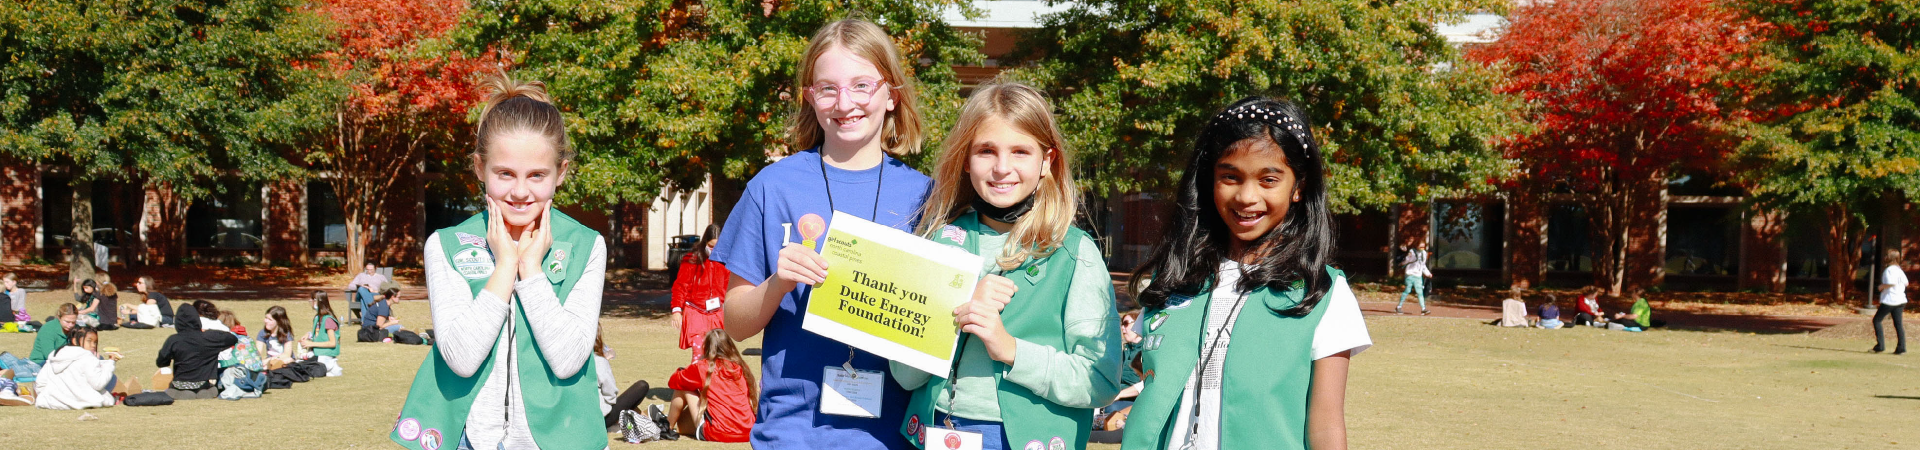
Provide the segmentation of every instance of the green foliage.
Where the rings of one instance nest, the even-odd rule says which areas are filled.
[[[133,180],[142,177],[165,183],[186,198],[201,197],[221,188],[205,181],[220,177],[260,180],[285,176],[295,170],[279,152],[331,118],[306,105],[321,104],[332,94],[310,81],[307,61],[330,45],[325,38],[327,24],[296,0],[191,1],[187,0],[22,1],[0,9],[0,152],[45,163],[73,165],[77,178]]]
[[[598,204],[619,201],[649,202],[665,184],[680,188],[697,188],[707,176],[747,180],[773,156],[798,151],[785,147],[786,123],[799,95],[793,84],[799,58],[813,32],[826,23],[850,16],[865,17],[889,29],[919,85],[931,141],[936,143],[959,109],[958,83],[950,64],[978,60],[977,41],[942,22],[940,11],[959,2],[952,0],[782,1],[544,0],[517,2],[477,2],[457,34],[476,53],[498,48],[508,51],[517,77],[545,82],[569,120],[569,136],[579,152],[576,170],[562,195],[563,202]],[[920,166],[931,160],[925,152],[905,159]]]
[[[1516,100],[1494,93],[1495,74],[1476,65],[1462,64],[1458,52],[1437,33],[1433,24],[1457,20],[1467,11],[1502,11],[1507,2],[1488,0],[1439,0],[1415,2],[1232,0],[1107,0],[1075,3],[1071,10],[1043,18],[1044,27],[1023,39],[1034,63],[1017,75],[1037,82],[1056,95],[1062,127],[1076,153],[1080,181],[1099,194],[1160,189],[1175,183],[1197,130],[1221,106],[1246,95],[1268,95],[1293,100],[1309,114],[1329,162],[1329,196],[1336,212],[1487,192],[1493,180],[1504,178],[1513,166],[1489,144],[1494,138],[1520,132]]]
[[[1737,0],[1730,3],[1775,27],[1753,57],[1764,71],[1744,75],[1758,80],[1757,103],[1775,109],[1777,115],[1736,127],[1748,139],[1739,149],[1746,165],[1745,177],[1759,202],[1803,207],[1856,202],[1886,194],[1920,199],[1920,75],[1920,29],[1913,26],[1920,17],[1920,3],[1908,1],[1834,0],[1780,2],[1768,0]]]

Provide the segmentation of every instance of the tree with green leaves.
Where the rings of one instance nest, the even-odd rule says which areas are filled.
[[[1862,243],[1874,218],[1880,222],[1883,241],[1899,242],[1902,205],[1920,198],[1920,47],[1920,29],[1913,26],[1920,17],[1920,3],[1907,1],[1817,0],[1786,2],[1767,0],[1726,0],[1733,6],[1771,26],[1752,54],[1757,70],[1739,75],[1756,82],[1756,107],[1771,112],[1735,128],[1746,140],[1739,148],[1745,182],[1761,206],[1822,214],[1828,221],[1829,276],[1835,302],[1857,297],[1856,277]]]
[[[1043,27],[1023,37],[1029,64],[1014,75],[1034,82],[1054,94],[1063,131],[1077,152],[1077,178],[1096,195],[1165,189],[1180,176],[1182,160],[1196,133],[1215,110],[1240,97],[1261,94],[1291,99],[1307,112],[1329,162],[1329,197],[1335,211],[1344,213],[1440,198],[1484,194],[1513,167],[1491,144],[1494,138],[1520,132],[1516,101],[1493,91],[1495,73],[1461,61],[1459,52],[1436,31],[1435,24],[1460,20],[1467,11],[1501,11],[1508,2],[1492,0],[1409,2],[1250,0],[1105,0],[1074,3],[1068,10],[1042,18]]]
[[[561,202],[579,203],[650,202],[663,188],[697,188],[710,176],[718,180],[747,180],[772,157],[805,149],[786,148],[785,129],[800,92],[793,82],[806,42],[821,25],[846,17],[863,17],[881,24],[896,40],[907,68],[918,81],[931,142],[937,142],[959,110],[958,83],[951,65],[978,60],[977,39],[959,32],[943,21],[941,11],[965,5],[957,0],[764,0],[760,1],[580,0],[476,3],[463,26],[464,40],[475,51],[498,49],[509,54],[517,77],[545,82],[569,121],[569,136],[580,154]],[[905,158],[912,164],[928,161],[924,154]]]
[[[158,184],[189,201],[222,190],[216,179],[255,181],[285,177],[298,171],[280,155],[289,143],[298,142],[327,118],[305,115],[306,106],[325,99],[325,91],[308,84],[311,57],[327,48],[327,23],[297,0],[95,0],[23,2],[0,8],[0,152],[30,162],[68,167],[75,196],[70,277],[76,280],[92,277],[91,182],[95,180],[141,181]]]

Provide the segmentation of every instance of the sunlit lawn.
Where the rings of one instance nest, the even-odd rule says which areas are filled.
[[[1348,421],[1352,449],[1505,448],[1906,448],[1920,446],[1920,427],[1902,425],[1920,412],[1920,359],[1863,353],[1870,342],[1805,336],[1688,331],[1610,332],[1593,329],[1542,330],[1493,328],[1472,320],[1406,316],[1374,316],[1367,322],[1377,345],[1354,360],[1348,392]],[[248,401],[187,401],[164,407],[118,407],[81,412],[0,407],[0,440],[9,448],[237,448],[312,449],[381,447],[427,346],[349,343],[342,358],[345,377],[319,379]],[[665,319],[621,317],[602,320],[609,344],[615,349],[614,370],[622,386],[640,377],[654,382],[657,395],[663,380],[686,354],[673,346]],[[127,353],[117,373],[145,381],[154,371],[153,354],[170,330],[121,330],[106,333],[102,343]],[[218,305],[239,312],[248,328],[258,327],[261,313],[270,305],[287,306],[304,332],[311,313],[300,299],[223,302]],[[399,303],[396,313],[413,328],[427,324],[425,302]],[[30,349],[32,334],[0,334],[0,348],[23,355]],[[31,307],[38,317],[48,314],[65,293],[34,294]],[[685,441],[642,444],[654,448],[746,448]],[[96,419],[78,422],[84,413]]]

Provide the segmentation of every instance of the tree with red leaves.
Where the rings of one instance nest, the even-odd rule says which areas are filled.
[[[1718,125],[1746,114],[1739,106],[1749,89],[1725,80],[1724,73],[1746,69],[1740,56],[1753,44],[1761,25],[1708,0],[1559,0],[1518,5],[1498,41],[1469,51],[1469,57],[1509,75],[1501,90],[1522,96],[1536,132],[1505,141],[1506,156],[1522,161],[1517,185],[1541,187],[1533,195],[1570,192],[1586,207],[1596,233],[1595,283],[1617,294],[1659,283],[1662,277],[1659,251],[1665,210],[1663,198],[1667,180],[1675,171],[1716,166],[1732,149]]]
[[[466,0],[326,0],[320,10],[338,26],[332,38],[339,48],[322,56],[324,61],[349,91],[337,108],[328,142],[304,149],[303,159],[331,185],[342,208],[347,230],[347,266],[356,270],[368,260],[368,250],[376,231],[404,228],[388,223],[387,201],[415,202],[395,187],[417,181],[422,163],[430,159],[457,165],[468,143],[467,111],[480,99],[474,84],[477,72],[497,69],[497,57],[465,55],[444,39],[468,7]],[[385,231],[380,238],[388,241],[412,239]]]

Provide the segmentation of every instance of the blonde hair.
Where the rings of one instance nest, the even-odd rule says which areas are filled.
[[[566,135],[563,115],[553,104],[544,84],[540,82],[516,80],[503,72],[495,72],[482,77],[480,85],[485,93],[483,107],[475,135],[474,157],[482,164],[488,159],[489,143],[494,137],[515,132],[533,132],[545,138],[556,151],[562,175],[566,170],[565,166],[576,156]],[[474,167],[478,172],[483,167]]]
[[[1070,155],[1052,114],[1052,107],[1041,92],[1023,84],[1008,82],[997,82],[979,88],[968,98],[957,119],[955,127],[944,142],[933,173],[934,187],[920,213],[922,218],[917,233],[930,239],[941,228],[968,211],[978,194],[968,180],[967,167],[974,139],[987,119],[996,118],[1033,138],[1048,150],[1051,166],[1038,185],[1032,210],[1015,223],[996,262],[1002,269],[1011,270],[1029,259],[1047,256],[1060,246],[1076,216],[1079,200],[1069,164]]]
[[[917,152],[924,137],[913,78],[904,70],[897,47],[884,29],[868,21],[850,18],[832,22],[819,29],[811,39],[802,59],[799,63],[798,75],[794,84],[796,109],[789,122],[789,143],[793,152],[824,145],[826,135],[804,90],[814,82],[816,60],[829,49],[838,46],[876,65],[891,90],[896,107],[886,115],[881,132],[883,150],[896,155]]]
[[[236,329],[240,324],[235,313],[229,310],[221,310],[218,315],[218,321],[226,326],[230,329]]]

